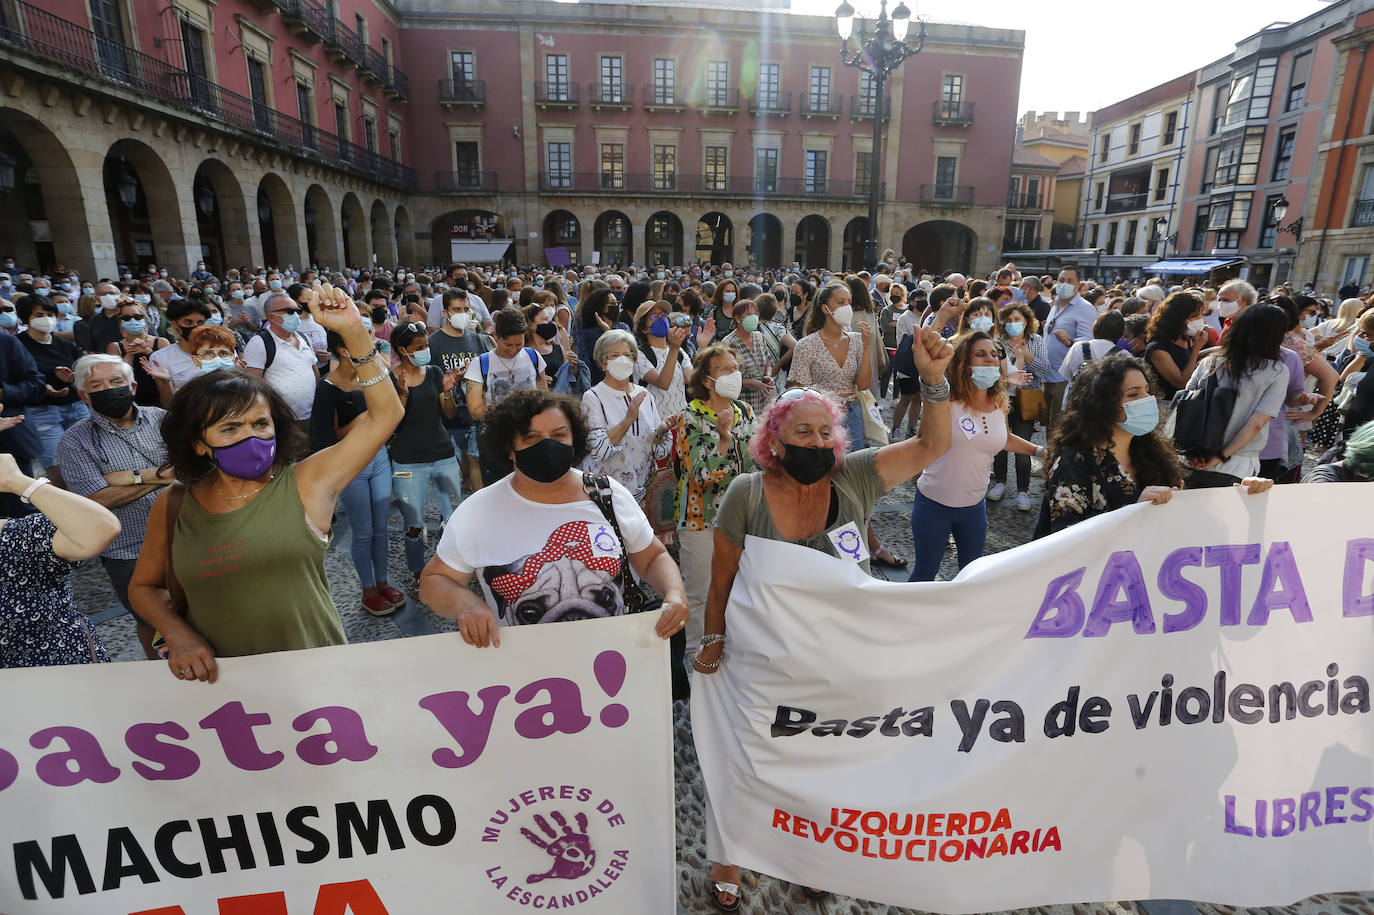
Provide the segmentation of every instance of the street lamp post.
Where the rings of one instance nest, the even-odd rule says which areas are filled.
[[[841,42],[841,57],[843,64],[873,74],[872,148],[870,155],[868,229],[864,251],[864,265],[871,270],[876,269],[878,261],[878,213],[881,171],[881,147],[884,92],[887,75],[896,70],[906,58],[921,52],[926,38],[924,19],[914,45],[906,41],[912,13],[904,2],[899,3],[889,18],[886,8],[887,0],[880,0],[880,14],[870,25],[860,21],[855,35],[855,9],[845,0],[836,11],[836,25]],[[851,52],[850,43],[851,34],[855,37],[857,46]]]
[[[1277,236],[1284,233],[1291,233],[1294,238],[1295,249],[1300,243],[1300,238],[1303,225],[1302,216],[1295,220],[1287,226],[1282,225],[1283,220],[1286,216],[1289,208],[1289,203],[1285,196],[1281,196],[1272,206],[1273,226],[1276,231],[1275,248],[1279,247]],[[1293,259],[1296,260],[1296,249]]]

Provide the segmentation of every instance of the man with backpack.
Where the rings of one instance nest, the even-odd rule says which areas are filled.
[[[267,323],[245,346],[243,359],[248,372],[263,377],[286,401],[304,430],[311,413],[318,376],[316,355],[312,346],[299,332],[302,314],[306,309],[284,292],[278,292],[265,298],[264,311]]]
[[[464,377],[468,410],[473,419],[479,421],[485,418],[487,411],[516,391],[536,388],[547,389],[548,383],[543,358],[531,347],[525,346],[527,322],[518,310],[512,308],[499,310],[493,316],[495,348],[470,360]],[[479,462],[484,486],[492,485],[512,470],[506,455],[491,454],[479,434]]]

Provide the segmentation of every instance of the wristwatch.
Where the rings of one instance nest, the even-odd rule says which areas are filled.
[[[142,476],[141,471],[137,470],[132,471],[133,481],[133,485],[143,485],[144,482]]]

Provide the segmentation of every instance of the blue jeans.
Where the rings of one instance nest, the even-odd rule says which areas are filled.
[[[446,519],[461,502],[461,470],[456,456],[437,461],[417,464],[392,463],[393,488],[406,528],[404,543],[407,567],[416,576],[423,570],[425,562],[425,538],[424,509],[430,482],[434,483],[440,497],[441,509],[447,500],[448,508],[442,512]]]
[[[370,462],[341,492],[340,500],[349,520],[351,531],[350,555],[363,587],[369,588],[387,579],[388,535],[388,519],[392,494],[391,464],[386,449],[381,449]]]
[[[954,534],[957,549],[959,570],[983,554],[988,526],[985,499],[972,506],[961,508],[947,507],[926,496],[917,488],[914,500],[911,520],[914,548],[913,568],[909,581],[933,581],[945,552],[950,533]]]
[[[846,414],[845,423],[849,438],[847,452],[852,452],[865,448],[866,444],[863,426],[863,409],[857,398],[846,405]]]
[[[42,446],[40,457],[43,469],[56,464],[56,453],[59,442],[65,430],[90,415],[85,403],[78,401],[65,405],[50,405],[29,407],[25,409],[25,422],[31,424],[39,436]]]

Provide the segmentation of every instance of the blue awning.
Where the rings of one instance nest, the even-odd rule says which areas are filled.
[[[1175,258],[1160,261],[1142,268],[1142,273],[1181,274],[1205,274],[1215,269],[1232,265],[1241,262],[1241,258],[1220,259],[1214,258]]]

